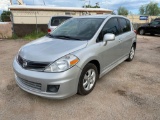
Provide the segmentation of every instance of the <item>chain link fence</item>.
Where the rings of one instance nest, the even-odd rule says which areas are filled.
[[[42,32],[45,33],[47,33],[48,28],[48,24],[51,17],[49,16],[41,16],[31,15],[25,16],[21,15],[21,16],[16,15],[18,16],[14,16],[13,21],[13,33],[20,37],[22,37],[29,34],[36,33],[38,34]]]
[[[51,17],[52,16],[43,15],[45,16],[36,15],[36,12],[35,14],[31,14],[26,16],[22,15],[17,16],[5,15],[1,15],[0,20],[1,21],[6,21],[4,22],[0,22],[0,38],[8,38],[12,36],[12,35],[16,35],[20,37],[24,37],[25,35],[33,33],[33,32],[39,34],[39,32],[47,33],[48,25],[46,24],[48,24]],[[126,17],[129,18],[133,25],[135,30],[137,30],[141,25],[149,23],[153,20],[159,16],[148,16],[148,20],[140,20],[138,15],[130,15]],[[59,15],[58,12],[57,15]],[[12,22],[9,22],[10,21]]]

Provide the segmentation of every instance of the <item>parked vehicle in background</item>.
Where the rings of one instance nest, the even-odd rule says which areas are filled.
[[[160,19],[159,18],[155,18],[157,19],[154,19],[151,23],[143,25],[142,26],[138,28],[138,34],[143,35],[147,33],[150,33],[150,35],[160,34]]]
[[[156,18],[153,20],[155,21],[159,20],[160,22],[160,17]]]
[[[59,25],[64,22],[64,21],[69,19],[73,17],[70,16],[55,16],[51,17],[51,18],[48,24],[48,33],[54,32],[52,31]]]
[[[81,95],[86,95],[90,93],[94,88],[96,84],[96,81],[112,69],[124,61],[132,61],[134,57],[135,53],[136,45],[136,41],[137,37],[130,20],[125,17],[116,15],[97,15],[95,16],[84,16],[73,18],[67,21],[62,24],[50,34],[44,37],[30,43],[22,47],[17,55],[14,60],[13,65],[15,76],[16,81],[20,88],[30,93],[44,97],[62,99],[73,95],[77,93]]]

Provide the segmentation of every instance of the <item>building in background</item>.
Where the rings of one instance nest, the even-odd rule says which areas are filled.
[[[35,6],[21,5],[17,5],[15,6],[10,6],[9,8],[12,14],[13,31],[16,35],[20,36],[24,36],[24,35],[28,34],[37,30],[41,30],[42,31],[47,32],[47,25],[52,15],[53,16],[64,16],[62,15],[73,16],[89,15],[106,14],[111,14],[112,12],[112,10],[105,9],[101,8],[86,8],[68,7],[58,7],[40,6]]]

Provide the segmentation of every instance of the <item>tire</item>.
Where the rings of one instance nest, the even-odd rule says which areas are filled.
[[[129,55],[128,59],[125,61],[129,61],[129,62],[133,60],[135,53],[135,47],[136,46],[132,45]]]
[[[140,29],[139,32],[140,35],[144,35],[145,34],[145,30],[144,29]]]
[[[94,88],[97,80],[99,77],[98,73],[97,68],[94,64],[90,63],[88,63],[84,68],[82,71],[79,81],[78,88],[78,92],[76,92],[80,95],[86,95],[90,93]]]
[[[154,33],[150,33],[151,37],[152,36],[156,35]]]

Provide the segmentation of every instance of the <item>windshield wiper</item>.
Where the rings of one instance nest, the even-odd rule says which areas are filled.
[[[81,40],[81,39],[70,36],[60,35],[56,35],[58,36],[52,36],[54,37],[62,39],[68,39],[77,40]]]

